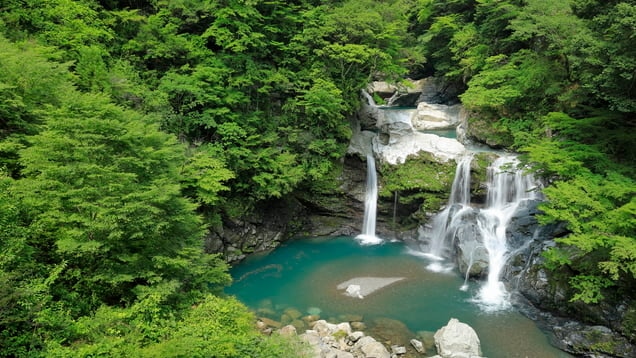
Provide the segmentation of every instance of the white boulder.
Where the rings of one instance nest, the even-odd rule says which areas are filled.
[[[469,325],[459,322],[456,318],[451,318],[447,325],[438,330],[434,335],[436,347],[439,355],[443,358],[475,358],[481,356],[481,352],[480,341],[475,331]]]

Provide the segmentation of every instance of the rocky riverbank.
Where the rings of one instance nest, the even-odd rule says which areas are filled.
[[[447,325],[439,329],[433,336],[433,342],[424,342],[415,338],[411,339],[408,345],[392,344],[392,342],[381,342],[359,330],[353,330],[351,322],[331,323],[324,320],[318,320],[310,322],[310,328],[300,334],[294,325],[287,325],[274,330],[275,334],[286,336],[297,336],[309,345],[309,357],[314,358],[411,358],[420,357],[449,358],[454,357],[481,358],[481,348],[478,336],[471,327],[452,318]],[[257,323],[264,333],[271,334],[273,329],[260,319]],[[431,351],[438,353],[430,356]]]

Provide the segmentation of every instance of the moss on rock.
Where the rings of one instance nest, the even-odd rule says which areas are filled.
[[[455,161],[440,162],[434,158],[432,154],[422,152],[415,156],[409,156],[403,164],[395,165],[383,164],[381,168],[380,189],[379,194],[380,198],[394,198],[395,193],[398,193],[398,203],[402,209],[404,218],[402,225],[416,224],[425,220],[429,214],[438,211],[447,200],[452,186],[456,165]]]

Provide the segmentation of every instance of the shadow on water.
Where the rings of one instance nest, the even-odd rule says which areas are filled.
[[[280,321],[289,309],[299,311],[304,315],[319,313],[320,317],[336,323],[353,316],[365,323],[367,333],[378,336],[394,343],[407,344],[411,338],[431,337],[436,330],[447,324],[449,318],[456,318],[474,328],[481,340],[483,355],[491,358],[504,357],[571,357],[550,345],[547,338],[532,321],[513,310],[486,312],[472,301],[479,289],[479,283],[469,283],[465,291],[460,289],[465,282],[456,271],[432,272],[426,268],[432,261],[420,256],[409,255],[404,245],[400,243],[388,243],[372,246],[362,246],[349,236],[329,239],[301,239],[292,241],[266,255],[253,256],[233,268],[231,272],[236,281],[225,293],[236,296],[261,316]],[[362,299],[345,295],[344,290],[336,288],[339,284],[356,277],[400,277],[405,278],[371,293]]]

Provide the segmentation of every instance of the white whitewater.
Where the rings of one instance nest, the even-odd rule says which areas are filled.
[[[461,158],[457,165],[454,179],[449,200],[445,208],[432,219],[432,227],[419,234],[420,236],[427,237],[429,241],[429,245],[427,253],[432,259],[442,260],[449,257],[450,242],[448,242],[452,237],[457,226],[454,220],[462,217],[459,214],[469,209],[470,197],[470,165],[472,160],[472,156],[468,155]],[[437,272],[438,265],[432,265],[430,268]],[[457,205],[461,206],[458,209]]]
[[[362,231],[355,239],[364,245],[373,245],[383,243],[382,239],[377,237],[375,233],[376,227],[377,203],[377,175],[375,165],[375,158],[371,155],[367,155],[367,176],[365,202],[365,207]]]
[[[464,247],[471,247],[469,256],[470,260],[461,289],[468,290],[468,273],[473,263],[473,254],[478,247],[484,247],[488,254],[488,273],[487,280],[478,291],[475,301],[487,310],[500,310],[510,307],[509,295],[500,277],[509,256],[509,251],[506,234],[506,227],[519,204],[525,200],[538,198],[540,194],[535,191],[536,183],[533,177],[516,168],[519,161],[513,156],[501,156],[488,169],[488,188],[486,204],[482,209],[470,206],[470,167],[472,156],[465,156],[458,163],[449,201],[446,207],[432,219],[431,227],[420,231],[420,238],[428,242],[428,247],[423,247],[423,256],[435,260],[426,267],[434,272],[447,272],[452,263],[453,240],[464,243]]]
[[[479,229],[488,253],[489,263],[489,270],[486,283],[481,288],[475,300],[493,310],[503,309],[509,306],[509,295],[504,285],[500,280],[501,273],[507,261],[509,252],[506,234],[506,226],[520,203],[526,200],[538,198],[539,194],[535,189],[536,183],[532,175],[524,174],[522,170],[517,169],[518,160],[512,156],[505,156],[497,159],[488,169],[488,184],[487,205],[485,209],[481,210],[477,218]]]

